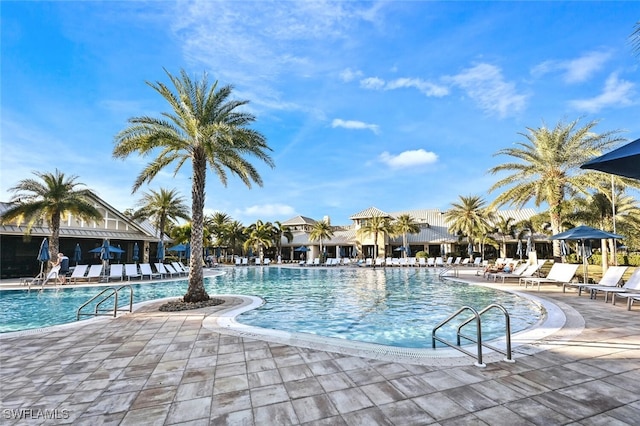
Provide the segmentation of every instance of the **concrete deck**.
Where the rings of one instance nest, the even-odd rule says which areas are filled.
[[[385,361],[231,335],[202,326],[214,315],[241,302],[230,296],[222,306],[185,312],[164,313],[157,311],[157,302],[115,319],[98,319],[67,327],[0,337],[0,403],[2,424],[27,424],[208,425],[450,425],[454,424],[501,425],[636,425],[640,423],[640,308],[627,311],[625,302],[614,306],[570,290],[565,294],[555,286],[542,286],[542,291],[526,290],[581,313],[580,319],[570,315],[563,329],[542,341],[516,348],[516,363],[492,362],[485,368],[478,368],[471,357],[461,364],[459,356],[451,365],[420,365]],[[481,280],[469,274],[465,279]]]

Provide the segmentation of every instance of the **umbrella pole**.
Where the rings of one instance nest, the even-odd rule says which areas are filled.
[[[588,270],[586,254],[584,239],[582,242],[582,246],[583,266],[583,283],[587,285],[588,280],[587,279],[587,274]]]

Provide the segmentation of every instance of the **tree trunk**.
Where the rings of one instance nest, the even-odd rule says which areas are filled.
[[[59,251],[59,238],[61,218],[61,212],[57,211],[52,214],[51,221],[50,225],[52,234],[51,236],[51,240],[49,243],[49,250],[51,259],[56,259]]]
[[[187,292],[184,296],[184,301],[189,303],[205,301],[210,298],[205,289],[203,278],[203,261],[202,257],[203,251],[204,214],[203,214],[205,195],[206,161],[204,150],[198,146],[194,151],[192,161],[193,172],[192,179],[192,216],[191,253],[189,275],[189,284]]]
[[[605,274],[609,266],[608,252],[607,247],[607,240],[602,238],[601,243],[602,264],[602,273]]]

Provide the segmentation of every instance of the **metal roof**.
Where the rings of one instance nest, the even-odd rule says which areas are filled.
[[[317,221],[313,219],[299,215],[293,218],[287,220],[283,222],[282,223],[283,226],[287,226],[308,225],[312,225],[316,223]]]
[[[373,206],[351,216],[350,219],[354,220],[359,219],[366,219],[374,217],[391,217],[391,215]]]

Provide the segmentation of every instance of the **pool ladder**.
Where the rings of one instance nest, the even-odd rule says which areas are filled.
[[[79,320],[81,316],[111,316],[116,317],[118,312],[132,312],[133,298],[133,290],[131,286],[127,284],[117,287],[108,287],[106,288],[79,307],[77,311],[77,320]],[[118,304],[118,300],[119,292],[124,290],[129,289],[129,305],[128,309],[119,309]],[[101,298],[97,303],[93,313],[82,312],[82,309],[91,303],[99,299]],[[113,297],[113,309],[101,309],[102,304],[106,302]]]
[[[502,305],[496,304],[491,304],[479,311],[469,306],[464,306],[436,326],[432,332],[432,348],[436,348],[436,340],[444,344],[460,351],[470,356],[477,358],[476,366],[481,367],[487,366],[483,362],[482,354],[483,346],[505,355],[504,361],[509,362],[516,362],[512,359],[511,346],[511,336],[510,317],[508,312]],[[498,309],[504,314],[505,322],[505,333],[506,351],[482,342],[482,337],[481,316],[488,311],[494,309]],[[467,319],[458,325],[456,336],[457,334],[456,344],[447,341],[440,337],[436,336],[436,331],[453,320],[459,315],[467,311],[472,312],[473,317]],[[477,334],[476,338],[462,334],[461,328],[475,320]],[[477,353],[475,354],[461,347],[461,337],[477,344]]]

